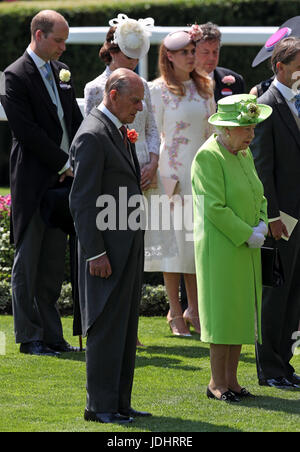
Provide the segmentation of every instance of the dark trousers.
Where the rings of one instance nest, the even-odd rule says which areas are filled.
[[[290,378],[295,371],[290,362],[293,355],[292,348],[294,341],[292,338],[293,333],[298,330],[300,307],[300,227],[298,223],[288,242],[282,239],[277,242],[282,260],[285,277],[285,283],[283,287],[279,288],[263,288],[262,309],[262,344],[257,344],[256,349],[256,353],[257,371],[259,380],[280,377]]]
[[[65,263],[66,235],[59,229],[46,227],[37,211],[33,216],[26,230],[22,239],[16,248],[14,262],[12,270],[12,301],[14,320],[16,343],[23,343],[40,340],[50,343],[60,342],[63,338],[62,325],[56,303],[59,297],[64,276]]]
[[[87,385],[87,409],[94,412],[117,412],[121,409],[126,410],[131,406],[131,395],[135,363],[139,310],[143,271],[143,262],[144,254],[142,233],[135,238],[125,270],[116,288],[105,305],[104,310],[89,330],[87,335],[86,350]]]

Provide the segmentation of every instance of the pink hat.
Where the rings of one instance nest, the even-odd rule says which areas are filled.
[[[176,31],[168,34],[164,39],[163,43],[165,47],[169,50],[174,51],[179,50],[183,48],[192,42],[192,39],[188,31]]]
[[[256,67],[262,62],[272,56],[273,50],[276,44],[283,39],[287,37],[300,37],[300,16],[296,16],[283,23],[278,30],[267,40],[265,44],[258,53],[254,59],[252,63],[252,67]]]
[[[188,30],[183,30],[175,31],[170,33],[164,38],[163,43],[168,50],[173,51],[179,50],[183,48],[192,42],[195,43],[200,40],[203,34],[199,26],[195,24]]]

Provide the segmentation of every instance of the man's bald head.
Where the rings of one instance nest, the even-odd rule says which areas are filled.
[[[114,89],[121,93],[127,92],[133,89],[133,90],[138,86],[143,85],[141,78],[135,73],[131,70],[124,68],[120,68],[113,71],[113,72],[108,79],[106,83],[105,90],[105,94],[106,96]]]
[[[117,69],[111,74],[106,83],[103,102],[110,111],[124,124],[133,122],[138,111],[142,111],[143,108],[142,101],[144,97],[144,86],[140,77],[131,70],[123,68]]]

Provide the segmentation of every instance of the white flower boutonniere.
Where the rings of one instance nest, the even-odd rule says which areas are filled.
[[[66,83],[70,81],[71,75],[70,71],[65,69],[61,69],[59,73],[59,78],[61,82]]]

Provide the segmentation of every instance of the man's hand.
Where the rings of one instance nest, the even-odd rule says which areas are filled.
[[[67,176],[74,177],[74,175],[71,169],[72,168],[68,168],[65,172],[62,173],[59,179],[59,182],[63,182],[64,180]]]
[[[106,254],[90,261],[89,263],[89,267],[91,276],[96,276],[107,279],[112,273],[110,262]]]
[[[289,238],[289,235],[286,227],[284,223],[279,219],[280,220],[272,221],[274,222],[269,222],[269,226],[271,230],[272,236],[273,236],[275,240],[279,240],[282,236],[283,235]]]

